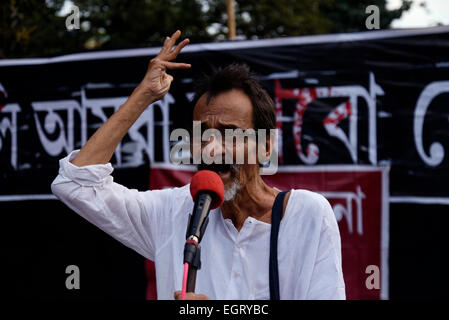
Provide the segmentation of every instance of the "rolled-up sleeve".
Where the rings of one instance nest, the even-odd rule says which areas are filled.
[[[81,167],[76,166],[70,162],[79,151],[75,150],[66,157],[60,160],[60,167],[58,175],[51,185],[53,194],[75,212],[117,240],[149,259],[154,260],[156,248],[156,231],[164,234],[165,230],[157,230],[162,226],[158,222],[161,210],[170,211],[170,205],[171,189],[140,192],[134,189],[129,189],[113,181],[111,174],[113,170],[111,164],[90,165]]]

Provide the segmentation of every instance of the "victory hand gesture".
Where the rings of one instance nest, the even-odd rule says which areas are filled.
[[[141,83],[141,87],[143,87],[146,93],[155,101],[161,99],[169,90],[173,77],[165,72],[168,69],[187,69],[191,67],[191,64],[170,62],[175,59],[182,49],[189,43],[189,39],[186,39],[181,42],[174,48],[176,42],[179,38],[182,32],[178,30],[170,37],[167,37],[161,50],[158,55],[149,62],[147,73]]]

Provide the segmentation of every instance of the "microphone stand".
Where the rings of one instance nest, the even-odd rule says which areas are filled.
[[[194,208],[194,213],[200,211],[201,215],[198,214],[190,217],[186,235],[187,238],[184,249],[184,263],[187,262],[189,266],[188,270],[187,279],[186,292],[194,292],[195,288],[197,270],[201,268],[201,248],[199,243],[202,239],[209,220],[208,216],[210,205],[212,201],[212,195],[208,193],[198,194]],[[193,230],[195,232],[189,232]]]
[[[189,267],[187,279],[187,288],[186,292],[195,292],[197,270],[201,268],[201,248],[199,245],[196,248],[194,255],[193,260],[191,264],[189,264]]]

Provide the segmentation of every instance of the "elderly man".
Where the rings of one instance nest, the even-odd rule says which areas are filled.
[[[181,31],[177,31],[171,37],[167,37],[158,56],[150,61],[145,77],[126,102],[89,140],[80,151],[76,150],[60,161],[60,171],[52,186],[53,193],[77,213],[122,243],[155,262],[157,289],[159,299],[180,298],[183,268],[183,250],[186,228],[193,205],[188,186],[177,188],[139,192],[113,182],[110,160],[116,147],[132,125],[150,104],[162,98],[169,90],[173,77],[166,73],[166,69],[188,69],[191,65],[172,62],[190,40],[186,39],[175,46]],[[186,299],[270,299],[269,275],[270,237],[273,204],[280,191],[265,184],[259,173],[260,165],[246,161],[241,164],[226,164],[205,166],[218,173],[225,186],[225,201],[222,206],[211,211],[207,230],[202,241],[202,268],[197,272],[196,293],[188,293]],[[320,195],[306,190],[290,190],[283,199],[282,218],[279,229],[277,256],[279,281],[279,295],[281,299],[345,299],[345,290],[341,265],[341,248],[339,230],[331,207],[326,199]],[[227,129],[275,129],[275,114],[273,102],[256,80],[252,78],[247,67],[240,65],[231,65],[202,80],[197,87],[193,117],[202,127],[223,131]],[[202,150],[212,143],[212,138],[201,145]],[[248,152],[249,147],[246,139],[243,148]],[[272,149],[268,138],[267,153]]]

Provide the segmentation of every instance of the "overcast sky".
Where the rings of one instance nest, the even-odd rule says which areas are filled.
[[[394,28],[405,28],[428,27],[436,26],[439,22],[445,25],[449,25],[449,0],[414,0],[411,9],[405,13],[401,18],[393,21],[392,26]],[[399,7],[402,1],[400,0],[389,0],[387,5],[389,9],[394,9]],[[425,7],[420,6],[421,3],[425,3]]]

